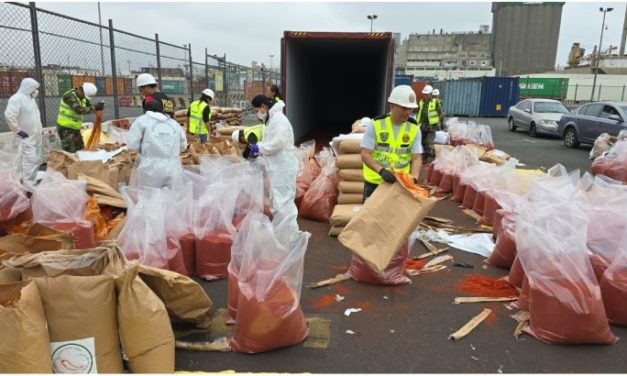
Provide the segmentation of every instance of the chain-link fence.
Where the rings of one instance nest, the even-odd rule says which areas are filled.
[[[102,25],[36,8],[35,4],[7,3],[0,2],[0,112],[4,112],[9,97],[16,92],[23,78],[30,77],[34,78],[41,83],[39,102],[44,127],[55,127],[61,98],[64,93],[86,82],[93,82],[99,90],[95,100],[105,102],[104,118],[109,119],[139,116],[142,112],[141,99],[136,84],[136,76],[141,73],[150,73],[157,79],[161,91],[174,99],[177,109],[187,108],[191,100],[198,98],[204,89],[210,88],[216,92],[215,105],[249,108],[246,88],[258,81],[258,88],[264,87],[262,75],[254,76],[255,69],[228,62],[226,56],[220,57],[205,52],[205,61],[196,62],[192,60],[191,45],[187,44],[180,46],[161,41],[158,34],[149,37],[137,35],[116,29],[112,20]],[[0,132],[9,131],[4,116],[0,115]]]

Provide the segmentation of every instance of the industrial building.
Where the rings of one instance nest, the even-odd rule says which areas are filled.
[[[495,76],[495,71],[490,52],[491,35],[488,25],[481,25],[478,31],[460,32],[446,32],[442,29],[423,34],[410,34],[408,38],[403,40],[397,52],[397,66],[396,73],[424,77],[432,77],[443,80],[470,77]]]
[[[533,73],[540,73],[554,70],[556,59],[562,12],[564,2],[525,3],[515,2],[493,2],[492,7],[493,18],[492,25],[491,56],[495,64],[499,76]]]

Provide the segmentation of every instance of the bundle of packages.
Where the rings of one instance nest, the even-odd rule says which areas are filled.
[[[627,140],[622,140],[616,142],[608,152],[594,160],[591,170],[594,175],[603,175],[627,184]]]
[[[493,163],[498,165],[502,165],[506,163],[511,157],[510,155],[500,150],[496,149],[492,149],[483,154],[479,159],[486,162]]]
[[[230,138],[233,132],[237,130],[237,131],[245,129],[245,127],[243,126],[225,126],[221,127],[218,127],[218,132],[220,136],[228,137]]]
[[[267,217],[260,213],[254,213],[247,216],[235,238],[234,247],[243,248],[241,262],[238,275],[237,291],[228,293],[238,295],[235,322],[235,333],[230,339],[230,346],[233,351],[244,353],[257,353],[294,345],[303,341],[308,335],[308,330],[300,304],[300,298],[304,268],[304,259],[310,234],[305,232],[294,234],[288,220],[273,224]]]
[[[342,244],[354,253],[349,273],[355,280],[371,283],[394,285],[409,283],[407,279],[398,277],[404,272],[404,262],[395,262],[402,257],[410,235],[423,218],[428,214],[435,204],[437,200],[428,197],[428,191],[414,185],[411,178],[408,174],[396,174],[397,180],[394,184],[381,183],[339,235],[339,239]],[[385,233],[384,237],[379,235]]]
[[[241,125],[243,118],[243,113],[242,109],[233,107],[225,107],[211,106],[211,120],[216,121],[223,121],[226,125],[231,126],[237,126]]]
[[[301,217],[323,222],[328,222],[332,214],[338,195],[338,189],[339,175],[337,172],[336,161],[330,148],[325,148],[319,153],[319,157],[321,168],[321,172],[315,179],[303,197],[299,209],[299,216]]]
[[[362,117],[364,118],[359,119],[354,122],[353,123],[351,129],[352,133],[357,134],[361,134],[365,133],[368,126],[372,126],[372,119],[367,117]]]
[[[175,110],[174,116],[174,120],[183,125],[187,125],[188,119],[187,115],[188,111],[188,109],[184,109],[176,111]]]
[[[16,166],[17,162],[18,156],[0,151],[0,173],[3,177],[0,183],[0,235],[5,234],[8,227],[17,225],[29,221],[32,217],[31,204],[26,194],[26,189],[21,184]]]
[[[451,151],[443,150],[438,158],[428,166],[431,173],[428,172],[429,183],[438,186],[438,192],[445,193],[454,193],[461,179],[461,173],[470,167],[478,164],[478,159],[466,149],[462,147],[457,147]]]
[[[614,259],[605,272],[600,283],[601,292],[605,308],[609,322],[613,325],[627,326],[627,304],[624,303],[627,301],[627,231],[622,232],[622,240],[619,242]]]
[[[329,234],[329,236],[337,237],[341,233],[344,228],[363,206],[362,204],[339,204],[334,206],[333,212],[329,220],[331,227]]]
[[[144,187],[140,188],[130,187],[125,187],[122,192],[128,206],[127,217],[123,228],[117,239],[122,251],[128,260],[139,260],[141,264],[162,268],[166,268],[170,265],[170,261],[176,256],[177,269],[184,264],[180,250],[176,248],[175,244],[168,243],[166,229],[166,216],[168,205],[163,206],[163,202],[173,202],[172,193],[166,188],[156,188]]]
[[[338,205],[355,205],[363,203],[363,190],[362,186],[364,181],[363,172],[363,163],[361,157],[361,140],[363,136],[361,135],[350,135],[340,140],[336,147],[338,156],[336,163],[339,169],[340,185],[339,183],[340,192],[337,201]]]
[[[238,143],[234,143],[229,139],[220,139],[211,137],[206,144],[194,143],[189,146],[189,150],[194,164],[199,164],[201,156],[211,155],[234,156],[242,156],[244,146]]]
[[[95,237],[93,224],[85,219],[86,205],[89,197],[86,192],[86,185],[85,181],[69,180],[59,173],[50,170],[34,190],[33,195],[33,221],[62,232],[72,234],[74,238],[74,245],[76,249],[92,248],[95,244]]]
[[[616,234],[623,234],[627,229],[627,219],[624,214],[624,209],[627,205],[627,186],[603,176],[593,178],[586,174],[582,180],[589,179],[589,186],[585,187],[584,195],[587,203],[584,209],[589,220],[586,243],[590,254],[590,259],[598,281],[600,282],[606,269],[613,261],[618,251],[621,238]]]
[[[315,140],[311,140],[301,143],[295,152],[299,163],[299,168],[296,183],[296,195],[295,202],[297,207],[300,207],[300,204],[305,194],[320,171],[319,166],[315,158]]]
[[[550,189],[537,192],[531,190],[529,197],[537,193],[534,202],[529,202],[519,213],[516,220],[516,240],[518,255],[528,281],[521,294],[521,298],[526,295],[525,303],[521,309],[528,308],[530,315],[530,325],[523,330],[543,342],[554,344],[614,344],[618,339],[610,330],[600,288],[589,259],[586,247],[586,233],[580,230],[586,228],[588,220],[581,206],[581,200],[571,195],[567,201],[553,193],[557,192]]]
[[[452,118],[447,121],[447,131],[450,137],[450,143],[455,146],[469,144],[474,144],[483,146],[490,150],[494,148],[494,145],[490,127],[486,125],[481,125],[471,121],[467,122],[461,122],[456,118]]]

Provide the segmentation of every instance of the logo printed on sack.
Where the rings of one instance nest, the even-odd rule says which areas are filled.
[[[409,142],[410,136],[408,133],[405,133],[402,138],[402,141],[406,143]]]
[[[97,373],[94,362],[95,358],[95,345],[94,338],[80,340],[61,342],[55,342],[51,343],[51,347],[52,353],[51,357],[54,373],[67,373],[74,374]]]
[[[385,142],[387,141],[388,137],[388,132],[382,132],[380,135],[382,141]]]

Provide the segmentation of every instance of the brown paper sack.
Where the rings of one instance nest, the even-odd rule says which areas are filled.
[[[340,169],[356,169],[363,168],[363,163],[360,154],[341,154],[336,159],[336,166]]]
[[[115,279],[117,295],[117,316],[119,325],[121,341],[126,355],[129,360],[129,368],[132,373],[174,373],[175,353],[174,336],[166,308],[163,303],[138,276],[138,265],[129,267],[125,274]]]
[[[111,276],[78,276],[64,275],[54,278],[39,278],[35,279],[43,304],[49,331],[51,343],[57,342],[74,341],[93,338],[95,343],[96,362],[95,367],[98,373],[122,373],[123,369],[118,332],[116,309],[116,300],[114,280]]]
[[[338,227],[343,227],[347,225],[350,221],[362,207],[362,204],[354,205],[343,205],[337,204],[334,208],[332,215],[330,218],[329,222],[331,226]]]
[[[340,154],[360,154],[361,152],[361,140],[357,139],[348,139],[340,141],[339,150]]]
[[[177,273],[166,270],[140,265],[139,272],[141,278],[164,303],[171,320],[190,322],[201,328],[207,328],[211,325],[212,319],[211,308],[212,310],[212,302],[200,285],[190,278]]]
[[[50,355],[50,341],[43,307],[37,287],[33,281],[0,284],[0,331],[2,338],[0,342],[0,370],[4,373],[52,373],[52,365]]]
[[[345,193],[354,193],[363,194],[365,184],[363,182],[345,181],[341,181],[338,185],[339,191]]]
[[[363,182],[364,180],[363,173],[363,169],[361,168],[359,169],[343,169],[339,170],[339,174],[342,179],[343,180],[348,181],[352,181]]]
[[[75,154],[69,153],[58,149],[54,149],[49,151],[47,162],[47,169],[55,170],[63,174],[67,179],[67,166],[78,162],[78,159]]]
[[[101,161],[80,161],[67,167],[67,178],[77,180],[79,175],[85,175],[93,177],[107,184],[108,186],[117,191],[119,179],[119,169],[102,163]]]
[[[0,266],[0,283],[7,283],[18,282],[22,280],[21,274],[21,270],[15,269],[7,268]]]
[[[399,182],[392,184],[381,184],[368,199],[363,206],[346,226],[339,236],[339,240],[342,244],[364,260],[371,269],[381,274],[404,243],[420,222],[430,211],[438,200],[431,198],[414,198]]]
[[[123,273],[126,267],[126,262],[121,252],[117,247],[112,245],[83,250],[68,250],[44,252],[30,255],[17,256],[10,259],[2,261],[5,267],[21,270],[23,280],[39,277],[54,277],[62,275],[87,276],[102,275],[118,276]]]
[[[341,205],[348,204],[361,204],[363,201],[363,194],[351,193],[346,193],[340,192],[337,199],[337,204]]]
[[[330,230],[329,235],[331,237],[336,237],[341,233],[344,228],[345,227],[340,227],[332,226]]]

